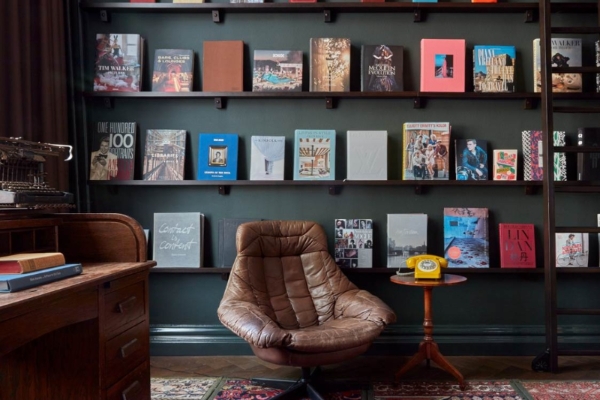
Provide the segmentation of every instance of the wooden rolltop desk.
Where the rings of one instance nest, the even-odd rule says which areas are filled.
[[[83,274],[18,292],[0,293],[0,399],[64,400],[71,399],[150,400],[148,275],[155,262],[147,260],[147,247],[144,233],[139,223],[127,216],[119,214],[44,214],[13,210],[5,213],[0,212],[0,256],[23,252],[61,251],[65,256],[67,263],[83,263]]]

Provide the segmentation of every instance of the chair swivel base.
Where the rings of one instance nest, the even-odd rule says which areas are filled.
[[[285,390],[268,400],[283,400],[309,398],[312,400],[325,400],[325,395],[329,393],[352,390],[363,389],[355,383],[337,382],[325,381],[318,378],[320,374],[320,367],[316,367],[312,374],[309,367],[302,367],[302,378],[297,381],[288,380],[270,379],[256,378],[252,379],[252,384],[279,389]]]

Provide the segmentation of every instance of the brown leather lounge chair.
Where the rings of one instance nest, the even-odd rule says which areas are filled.
[[[222,300],[218,309],[218,317],[224,325],[249,343],[257,358],[276,364],[302,367],[302,377],[297,381],[288,381],[265,379],[253,379],[254,384],[285,389],[276,399],[308,396],[314,400],[322,399],[319,389],[324,392],[339,390],[331,382],[319,381],[318,374],[321,365],[339,363],[364,353],[388,323],[395,323],[395,313],[377,297],[351,283],[338,267],[328,252],[325,232],[317,223],[306,221],[261,221],[242,224],[237,231],[236,244],[238,253]]]

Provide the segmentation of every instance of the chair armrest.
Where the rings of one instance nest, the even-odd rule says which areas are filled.
[[[380,299],[369,292],[365,290],[356,289],[347,291],[340,296],[336,302],[334,312],[335,318],[356,318],[371,321],[383,326],[396,322],[396,316],[393,310]]]
[[[287,346],[291,341],[289,333],[282,329],[255,304],[248,302],[237,300],[229,300],[221,303],[218,309],[218,315],[220,322],[246,341],[259,348],[264,348],[282,346]]]

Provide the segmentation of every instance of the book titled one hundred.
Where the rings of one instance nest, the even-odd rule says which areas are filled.
[[[14,292],[39,286],[48,283],[64,279],[73,276],[78,275],[82,273],[82,265],[79,263],[71,263],[55,267],[45,269],[24,274],[14,274],[0,275],[0,292]]]
[[[59,252],[45,252],[43,253],[22,253],[1,257],[0,258],[0,274],[21,274],[57,266],[65,264],[65,258],[63,254]]]

